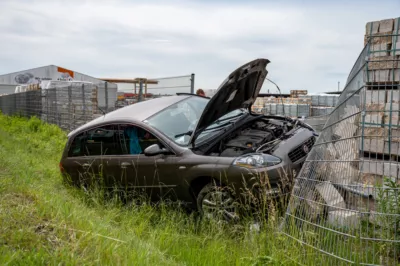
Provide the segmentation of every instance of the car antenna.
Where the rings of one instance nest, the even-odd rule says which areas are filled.
[[[286,117],[285,113],[283,100],[281,91],[278,85],[274,82],[266,77],[265,79],[269,81],[277,87],[275,88],[277,88],[280,95],[281,100],[282,104],[283,111],[283,115]]]

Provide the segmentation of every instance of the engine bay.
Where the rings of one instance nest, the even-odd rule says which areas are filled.
[[[286,121],[282,121],[273,119],[264,119],[264,118],[257,121],[246,124],[229,135],[212,148],[209,155],[227,157],[234,157],[249,153],[255,152],[272,153],[274,149],[281,141],[291,136],[285,136],[296,127],[296,126]]]

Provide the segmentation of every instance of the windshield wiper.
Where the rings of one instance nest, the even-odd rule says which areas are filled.
[[[186,135],[190,135],[188,136],[192,135],[193,131],[189,131],[187,132],[178,134],[174,136],[176,138],[181,137]]]

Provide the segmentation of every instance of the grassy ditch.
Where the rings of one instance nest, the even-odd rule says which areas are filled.
[[[220,225],[197,220],[192,216],[178,210],[162,206],[156,209],[146,205],[139,206],[125,205],[116,199],[106,200],[94,193],[87,194],[82,190],[65,186],[58,170],[58,164],[67,135],[57,127],[45,124],[36,118],[28,119],[0,115],[0,265],[175,265],[324,265],[324,259],[313,249],[300,245],[277,232],[278,219],[271,214],[272,218],[258,234],[250,231],[248,225],[244,223],[240,226]]]

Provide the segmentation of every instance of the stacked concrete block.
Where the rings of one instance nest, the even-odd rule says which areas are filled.
[[[360,125],[364,127],[361,133],[360,146],[364,152],[368,152],[373,153],[389,155],[396,155],[400,154],[399,146],[400,138],[399,115],[400,117],[400,94],[398,89],[390,87],[392,89],[380,90],[365,90],[365,118],[360,120]]]
[[[94,97],[96,93],[97,88],[93,85],[77,86],[71,85],[66,87],[48,88],[42,90],[42,119],[47,122],[57,124],[62,128],[67,130],[71,130],[94,119],[94,114],[97,109],[97,101],[94,101]]]
[[[384,90],[366,90],[365,92],[365,103],[367,106],[373,104],[380,104],[385,103],[386,99],[386,91]],[[361,94],[362,100],[364,99],[364,95],[362,92]]]
[[[369,52],[368,75],[364,75],[364,81],[372,83],[399,82],[400,80],[400,72],[398,62],[400,54],[400,36],[396,35],[400,33],[399,24],[400,18],[388,19],[379,21],[367,22],[364,43],[365,45],[369,40],[370,46]]]
[[[399,163],[395,162],[389,162],[391,161],[385,162],[386,161],[376,160],[366,159],[362,161],[361,161],[359,165],[360,167],[360,172],[382,176],[398,178],[399,167]]]
[[[365,39],[364,37],[365,44],[367,43],[370,38],[370,43],[374,45],[379,44],[388,45],[392,43],[392,36],[391,36],[394,32],[394,25],[395,19],[384,19],[386,20],[368,22],[366,26]]]
[[[320,116],[329,115],[334,109],[334,107],[326,107],[316,106],[312,106],[311,109],[312,116]]]

